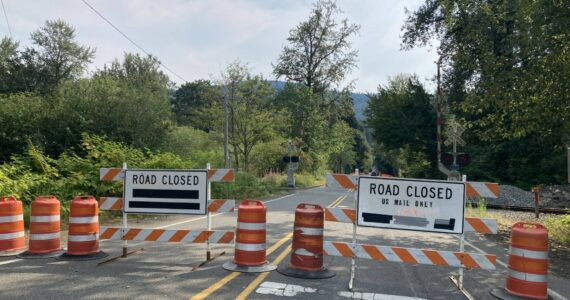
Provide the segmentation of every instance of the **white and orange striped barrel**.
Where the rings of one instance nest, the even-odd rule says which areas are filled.
[[[67,255],[88,255],[97,254],[99,251],[99,245],[98,234],[99,228],[98,213],[99,213],[97,200],[92,196],[81,196],[73,199],[70,205],[69,228]]]
[[[12,196],[8,197],[0,197],[0,251],[16,251],[25,249],[25,236],[24,232],[23,209],[22,202],[18,200],[15,197]]]
[[[512,225],[510,250],[508,261],[508,275],[506,283],[506,289],[507,293],[518,296],[534,299],[548,299],[547,286],[548,260],[548,232],[544,225],[520,222]]]
[[[264,205],[261,201],[253,200],[246,200],[241,202],[238,208],[238,221],[236,231],[235,254],[233,262],[239,266],[259,266],[263,265],[267,262],[266,257],[266,209]]]
[[[31,203],[31,211],[29,231],[29,247],[28,252],[32,254],[44,254],[58,251],[61,249],[60,244],[60,203],[55,196],[39,196]]]

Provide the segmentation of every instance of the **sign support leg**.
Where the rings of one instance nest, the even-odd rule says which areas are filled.
[[[354,255],[351,259],[351,266],[350,279],[348,285],[349,292],[353,290],[353,285],[355,277],[356,267],[356,258]],[[353,225],[353,231],[352,244],[356,246],[357,240],[357,228],[356,219]],[[357,206],[356,208],[357,194],[357,190],[355,190],[354,195],[354,209],[356,212]]]
[[[206,256],[206,260],[209,261],[211,260],[211,249],[209,237],[208,238],[206,244],[207,249]],[[208,208],[207,209],[207,214],[206,218],[207,222],[207,230],[210,231],[211,229],[211,214]],[[211,183],[209,179],[208,182],[207,203],[208,206],[211,200]],[[207,170],[209,171],[211,168],[211,164],[207,162]]]
[[[123,204],[122,218],[123,224],[122,234],[121,238],[123,238],[125,234],[128,227],[128,216],[125,212],[124,209],[125,209]],[[128,254],[128,242],[127,240],[123,240],[123,250],[122,257],[126,258]],[[124,162],[122,167],[123,171],[124,172],[127,168],[127,164],[128,163]]]

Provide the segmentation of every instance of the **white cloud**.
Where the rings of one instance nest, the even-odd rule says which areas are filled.
[[[166,65],[189,81],[219,75],[220,71],[227,63],[239,59],[250,64],[251,72],[271,78],[271,63],[277,59],[291,28],[308,17],[313,1],[303,0],[292,1],[272,0],[216,0],[210,1],[164,0],[160,1],[148,0],[87,0],[90,4],[145,49],[158,57]],[[401,73],[417,73],[422,80],[434,76],[436,55],[426,49],[417,49],[407,52],[400,51],[400,29],[405,18],[404,6],[414,9],[421,4],[421,0],[396,1],[352,0],[339,0],[338,3],[345,13],[343,17],[361,25],[361,34],[353,39],[353,47],[359,50],[358,68],[349,76],[349,80],[356,79],[356,90],[373,92],[379,84],[385,84],[388,77]],[[43,25],[46,20],[62,19],[74,26],[79,42],[97,48],[96,58],[91,71],[116,58],[121,59],[124,52],[141,52],[131,44],[80,1],[76,0],[41,1],[23,0],[4,0],[15,39],[20,40],[22,45],[29,45],[29,34]],[[0,34],[8,35],[5,22],[0,22]],[[169,74],[172,80],[179,81],[175,76]]]

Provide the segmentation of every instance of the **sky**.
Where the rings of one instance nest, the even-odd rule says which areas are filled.
[[[184,79],[179,78],[165,70],[171,80],[179,84],[200,79],[217,80],[227,64],[237,60],[247,64],[252,74],[260,74],[271,80],[275,79],[271,64],[277,61],[291,29],[301,22],[307,20],[314,1],[303,0],[134,0],[85,0],[123,32],[139,45]],[[353,48],[359,51],[357,66],[347,77],[345,82],[354,81],[354,92],[376,92],[379,85],[386,85],[389,78],[401,73],[414,74],[432,90],[435,71],[436,51],[430,48],[418,48],[408,51],[401,50],[401,28],[406,17],[405,9],[414,10],[424,1],[417,0],[338,0],[337,4],[344,12],[340,17],[362,26],[359,33],[351,39]],[[86,4],[79,0],[2,0],[14,39],[22,46],[30,46],[30,33],[42,27],[46,20],[62,19],[75,28],[77,42],[96,48],[96,57],[90,67],[90,73],[115,59],[121,60],[125,52],[143,53],[91,10]],[[9,35],[6,19],[1,15],[0,36]]]

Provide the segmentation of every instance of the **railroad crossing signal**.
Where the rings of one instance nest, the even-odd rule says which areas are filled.
[[[452,143],[456,143],[462,146],[466,145],[465,144],[465,142],[461,137],[462,133],[466,130],[466,128],[454,120],[449,122],[448,126],[446,128],[446,134],[447,138],[444,143],[447,146],[451,145]]]

